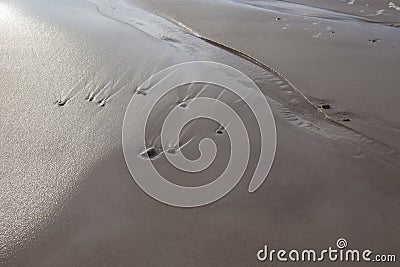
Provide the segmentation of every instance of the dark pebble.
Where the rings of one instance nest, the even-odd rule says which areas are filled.
[[[220,126],[216,131],[216,132],[218,135],[222,135],[224,133],[225,129],[223,126]]]
[[[152,147],[153,148],[150,148],[145,151],[141,154],[141,156],[150,158],[150,159],[155,157],[157,154],[157,153],[156,149]]]
[[[147,94],[145,91],[141,90],[140,90],[136,92],[137,94],[141,95],[146,96]]]
[[[321,107],[323,109],[330,109],[331,107],[331,105],[327,104],[322,104]]]
[[[59,100],[55,103],[59,106],[64,106],[66,103],[66,101]]]

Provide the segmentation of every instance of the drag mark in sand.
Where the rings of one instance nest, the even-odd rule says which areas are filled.
[[[328,119],[337,124],[337,121],[331,118],[314,104],[314,103],[310,101],[308,97],[303,93],[292,83],[285,77],[280,73],[271,67],[266,65],[260,61],[253,57],[241,51],[228,46],[206,37],[200,34],[182,23],[171,18],[168,18],[169,20],[189,33],[215,46],[225,50],[250,62],[262,68],[267,71],[272,73],[272,78],[268,79],[271,81],[279,81],[276,83],[280,84],[285,83],[280,87],[288,92],[292,87],[309,105],[314,107],[316,111],[320,112]],[[344,125],[340,124],[342,127],[348,127]]]
[[[280,73],[257,59],[239,50],[207,37],[197,32],[181,22],[169,17],[163,18],[136,8],[122,1],[114,2],[101,1],[101,3],[96,3],[98,12],[104,16],[140,30],[159,41],[165,41],[165,36],[175,44],[177,49],[181,49],[194,58],[213,60],[229,65],[243,71],[258,84],[265,95],[269,98],[291,123],[308,129],[340,143],[349,143],[350,155],[361,156],[364,150],[370,151],[379,157],[400,167],[399,151],[381,140],[377,140],[353,128],[349,125],[355,115],[345,111],[340,111],[333,108],[327,109],[321,107],[330,101],[317,99],[306,95],[289,80]],[[135,93],[146,95],[146,90]]]
[[[271,67],[266,65],[250,55],[204,36],[178,21],[172,18],[167,19],[187,32],[212,45],[220,48],[244,59],[273,74],[275,77],[268,79],[274,81],[279,80],[285,82],[280,87],[283,94],[279,94],[278,98],[286,104],[279,103],[280,108],[287,117],[289,121],[294,122],[299,126],[303,126],[317,132],[322,133],[329,138],[338,140],[343,139],[348,139],[356,148],[356,152],[351,154],[355,156],[359,156],[363,153],[360,145],[371,147],[373,151],[377,152],[378,157],[397,166],[400,166],[400,152],[396,149],[387,144],[369,137],[344,123],[352,121],[350,112],[333,112],[327,113],[328,108],[322,108],[323,104],[317,103],[322,101],[313,97],[313,101],[308,97],[303,93],[292,83],[288,79]],[[324,124],[319,116],[314,116],[316,110],[320,114],[330,123]],[[358,144],[354,140],[359,140],[362,144]],[[384,127],[392,131],[393,129]]]

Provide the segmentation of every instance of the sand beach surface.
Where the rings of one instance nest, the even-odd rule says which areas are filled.
[[[363,0],[335,1],[298,0],[294,1],[206,0],[151,0],[29,1],[0,1],[0,149],[1,167],[0,190],[0,264],[6,266],[254,266],[268,264],[257,261],[256,253],[267,244],[275,248],[309,248],[322,249],[335,245],[337,238],[346,238],[350,247],[400,256],[399,213],[400,159],[400,91],[399,87],[400,41],[400,2]],[[138,90],[139,86],[152,75],[165,68],[179,63],[204,60],[219,62],[240,70],[257,84],[270,104],[276,125],[277,141],[275,161],[266,181],[256,192],[249,194],[248,187],[260,153],[257,125],[247,109],[217,86],[182,87],[157,106],[149,121],[149,134],[145,140],[136,136],[131,141],[139,146],[146,142],[159,154],[152,161],[176,184],[195,186],[210,182],[222,172],[229,158],[229,139],[214,121],[200,120],[186,127],[181,142],[187,144],[183,151],[190,159],[199,157],[198,145],[203,138],[213,138],[219,152],[209,170],[190,175],[170,165],[160,144],[160,126],[168,110],[201,94],[220,99],[237,109],[246,122],[252,148],[249,164],[239,184],[227,195],[215,203],[199,208],[178,208],[163,204],[147,195],[134,181],[125,162],[122,144],[122,129],[125,111],[133,95],[142,94],[144,103],[154,96]],[[139,108],[134,119],[140,122],[144,112]],[[323,262],[312,265],[321,266],[340,264]],[[306,261],[298,266],[310,266]],[[354,266],[365,266],[362,261]]]

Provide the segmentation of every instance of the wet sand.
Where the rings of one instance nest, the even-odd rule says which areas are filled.
[[[253,57],[280,72],[315,102],[328,102],[335,106],[331,116],[339,120],[344,113],[349,114],[352,121],[349,125],[367,135],[371,135],[399,149],[398,128],[400,122],[398,117],[400,92],[397,88],[397,79],[398,71],[396,67],[400,56],[398,33],[397,28],[367,22],[338,13],[316,9],[309,10],[307,6],[302,6],[303,10],[289,5],[286,9],[278,8],[273,9],[257,8],[241,4],[231,4],[227,1],[219,1],[213,4],[212,11],[208,7],[212,1],[203,1],[199,3],[177,1],[171,4],[160,1],[146,1],[143,5],[154,11],[177,20],[201,34]],[[379,137],[375,128],[379,128],[384,137]],[[304,70],[299,72],[299,66]],[[297,14],[310,14],[305,16]]]
[[[288,6],[276,8],[221,1],[135,1],[131,4],[101,1],[96,4],[72,1],[49,4],[22,2],[0,4],[2,62],[1,151],[2,156],[0,248],[2,264],[13,266],[107,266],[111,265],[164,266],[254,266],[258,264],[256,252],[266,244],[278,248],[324,248],[334,245],[338,238],[345,237],[353,248],[368,248],[379,252],[399,255],[398,221],[400,160],[398,154],[400,139],[398,72],[400,34],[397,28],[352,17],[360,7],[358,1],[347,10],[342,3],[325,5],[316,1],[304,1],[305,4],[338,12],[346,10],[346,14]],[[255,193],[249,194],[247,190],[257,153],[252,156],[249,169],[236,188],[224,198],[208,206],[192,209],[175,208],[160,203],[146,195],[133,180],[126,166],[122,151],[121,130],[125,110],[138,85],[153,73],[167,66],[192,60],[212,60],[230,65],[242,71],[255,81],[270,102],[277,126],[278,141],[275,161],[267,180]],[[196,157],[198,140],[211,135],[224,152],[227,146],[224,139],[215,138],[216,125],[200,122],[192,125],[187,137],[196,140],[187,149],[188,154]],[[175,176],[175,182],[193,184],[207,181],[227,162],[223,152],[217,159],[215,168],[188,181],[183,173]],[[399,18],[391,8],[390,15],[373,17],[391,23]],[[174,173],[164,157],[155,160],[164,171]],[[323,104],[332,105],[328,110],[317,109]],[[376,4],[372,3],[367,12],[374,12]],[[178,102],[188,95],[177,95]],[[161,108],[155,118],[166,110]],[[156,134],[148,139],[156,140]]]

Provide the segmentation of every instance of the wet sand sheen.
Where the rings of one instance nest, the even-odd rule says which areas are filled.
[[[235,51],[227,51],[187,34],[175,25],[128,5],[118,6],[99,3],[99,7],[73,2],[65,5],[75,7],[74,16],[65,13],[63,4],[49,9],[57,15],[49,16],[44,12],[47,27],[58,25],[55,32],[62,30],[79,49],[64,52],[69,58],[61,60],[63,66],[72,66],[83,59],[82,69],[68,75],[66,81],[56,81],[65,77],[65,72],[59,72],[60,65],[48,68],[41,64],[28,64],[27,59],[18,61],[22,70],[32,66],[39,71],[28,73],[28,81],[41,77],[35,85],[35,93],[27,91],[31,84],[15,78],[19,73],[16,69],[8,73],[10,89],[21,88],[20,93],[3,92],[2,98],[10,99],[1,120],[4,125],[13,121],[9,115],[21,109],[17,99],[27,93],[33,95],[31,109],[35,111],[31,117],[24,112],[21,120],[15,123],[19,130],[34,126],[39,134],[10,139],[12,127],[4,132],[1,140],[8,140],[2,151],[13,160],[16,156],[14,143],[37,154],[40,162],[34,162],[31,167],[39,170],[33,175],[39,184],[46,184],[39,189],[31,179],[29,183],[34,189],[2,188],[3,214],[2,229],[6,229],[3,241],[9,247],[3,259],[10,264],[37,266],[72,265],[176,265],[247,266],[256,264],[255,252],[266,243],[281,247],[327,247],[340,236],[346,236],[354,247],[368,246],[380,251],[397,252],[399,241],[396,237],[399,199],[397,192],[399,167],[393,133],[389,137],[388,142],[382,142],[382,132],[378,130],[376,136],[347,128],[345,119],[357,120],[356,112],[340,111],[341,101],[326,100],[300,94],[306,87],[296,90],[288,80],[274,71],[265,68],[270,62],[263,60],[260,66],[231,52],[246,51],[235,45],[229,45]],[[278,146],[277,157],[268,180],[255,194],[249,195],[247,189],[251,168],[237,188],[221,201],[203,208],[190,210],[168,207],[148,197],[133,181],[125,165],[120,144],[122,119],[129,97],[138,92],[136,88],[149,75],[162,68],[178,62],[207,59],[229,64],[243,71],[257,82],[271,103],[278,127]],[[217,132],[216,125],[200,122],[187,133],[196,140]],[[6,160],[5,182],[18,183],[18,179],[27,175],[30,169],[18,174],[10,171],[25,166]],[[48,207],[46,213],[41,212],[23,198],[19,204],[9,201],[18,197],[18,192],[34,198],[39,207]],[[38,41],[36,51],[51,51],[56,59],[61,50],[40,47],[46,43]],[[37,166],[48,166],[52,159],[59,179]],[[40,217],[50,217],[47,223],[37,224],[34,230],[26,231]],[[177,104],[190,95],[186,88],[182,94],[173,97]],[[223,153],[217,161],[217,166],[222,167],[226,159]],[[210,175],[196,177],[207,181],[218,169],[210,170]],[[339,124],[333,123],[325,118],[324,113],[338,120]],[[160,166],[168,172],[170,167],[160,158]],[[20,205],[26,206],[18,215],[11,215]],[[195,156],[197,142],[187,151]],[[71,173],[64,171],[63,164],[73,166]],[[176,182],[188,183],[184,176],[178,176]],[[24,216],[33,218],[25,224],[19,220]],[[36,29],[43,21],[25,27]],[[51,34],[45,42],[57,43]],[[193,17],[193,28],[198,30],[198,21]],[[10,31],[4,38],[18,38]],[[35,140],[40,140],[46,149],[39,148]],[[217,143],[223,148],[227,146],[221,138]],[[368,122],[370,118],[364,114],[359,118]],[[30,155],[17,154],[22,161]],[[26,234],[11,236],[12,231]],[[55,150],[60,154],[54,161]]]

